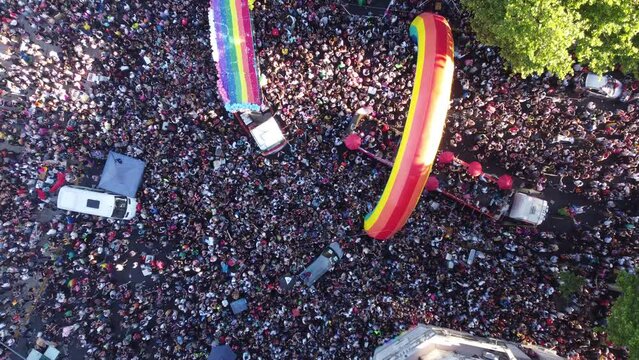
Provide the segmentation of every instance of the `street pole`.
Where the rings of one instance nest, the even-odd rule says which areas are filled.
[[[9,346],[2,342],[0,342],[1,345],[10,351],[15,355],[19,357],[20,359],[25,360],[26,360],[26,358],[15,351],[9,347]]]
[[[362,148],[359,148],[356,150],[375,160],[389,167],[393,167],[393,162],[390,161],[377,156],[366,150]]]
[[[362,148],[361,147],[361,138],[355,132],[344,139],[344,143],[347,148],[352,151],[358,151],[371,158],[389,167],[393,167],[393,162],[382,158]]]

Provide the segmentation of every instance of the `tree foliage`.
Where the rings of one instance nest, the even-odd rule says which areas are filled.
[[[613,69],[616,64],[621,64],[624,71],[639,73],[639,65],[636,59],[639,54],[639,0],[462,0],[463,6],[472,13],[470,24],[482,44],[499,47],[501,56],[508,62],[514,72],[527,76],[535,73],[540,74],[547,70],[560,76],[570,73],[574,59],[573,54],[581,63],[588,63],[592,70],[601,73]]]
[[[583,277],[577,275],[569,271],[558,273],[558,276],[560,285],[558,289],[562,296],[567,299],[575,293],[579,292],[585,283],[585,281]]]
[[[577,42],[575,51],[578,59],[583,59],[588,62],[589,66],[593,71],[601,73],[614,68],[617,64],[621,65],[623,71],[639,75],[639,0],[587,0],[580,3],[578,10],[581,15],[585,25],[585,36]]]
[[[630,353],[630,359],[636,360],[639,359],[639,276],[630,274],[626,272],[621,272],[617,278],[617,286],[622,290],[622,295],[613,303],[607,326],[608,338],[613,342],[618,345],[627,347]]]

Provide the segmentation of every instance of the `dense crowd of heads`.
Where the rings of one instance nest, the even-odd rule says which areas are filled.
[[[351,114],[362,106],[373,106],[375,119],[359,127],[366,149],[392,160],[410,101],[416,57],[408,32],[409,21],[422,10],[410,2],[396,2],[396,11],[383,19],[351,16],[332,1],[256,1],[253,13],[257,58],[268,83],[263,89],[264,100],[281,114],[291,145],[274,157],[264,158],[219,102],[209,40],[208,1],[183,1],[55,2],[10,0],[1,3],[3,60],[0,135],[5,144],[18,145],[20,150],[2,150],[0,171],[0,257],[4,295],[2,340],[12,346],[22,336],[32,343],[37,335],[56,343],[67,359],[195,359],[207,357],[212,343],[226,343],[247,359],[366,359],[378,345],[416,323],[427,323],[509,340],[539,344],[574,358],[615,357],[609,343],[592,329],[606,316],[612,296],[607,287],[618,270],[635,271],[638,213],[627,200],[638,194],[637,117],[634,105],[616,102],[592,103],[574,90],[578,74],[562,79],[545,75],[524,79],[508,73],[495,50],[477,43],[463,13],[447,12],[454,31],[457,77],[462,89],[452,102],[442,147],[508,170],[541,191],[548,185],[591,201],[596,220],[564,232],[506,228],[434,195],[423,198],[406,227],[389,242],[377,242],[362,234],[362,216],[373,208],[390,170],[346,150],[341,141],[347,132]],[[41,212],[55,209],[48,178],[62,171],[68,183],[94,184],[109,149],[146,160],[148,166],[138,195],[139,215],[131,221],[117,221],[58,211],[50,221],[38,221]],[[298,286],[285,293],[277,287],[280,276],[297,274],[331,241],[339,241],[346,257],[313,288]],[[587,279],[583,291],[564,301],[557,295],[557,272],[571,270]],[[250,310],[233,316],[228,303],[246,297]],[[470,266],[462,260],[472,248],[484,254]],[[87,83],[89,73],[109,77],[100,83]],[[153,268],[150,277],[139,274],[144,262]]]

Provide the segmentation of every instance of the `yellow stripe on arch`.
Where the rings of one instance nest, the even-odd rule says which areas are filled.
[[[242,38],[242,35],[239,27],[238,10],[238,0],[230,0],[231,12],[233,28],[232,33],[233,31],[234,47],[237,59],[237,65],[240,76],[241,94],[241,102],[247,101],[248,96],[247,87],[244,74],[245,73],[243,63],[243,53],[242,49],[245,44],[237,43],[238,40]]]

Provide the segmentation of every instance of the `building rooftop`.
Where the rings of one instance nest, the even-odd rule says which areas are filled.
[[[499,360],[531,360],[530,354],[535,354],[537,359],[546,360],[556,360],[563,359],[550,350],[532,346],[527,346],[492,338],[483,338],[459,331],[420,324],[377,348],[373,356],[373,360],[455,360],[476,359]]]

